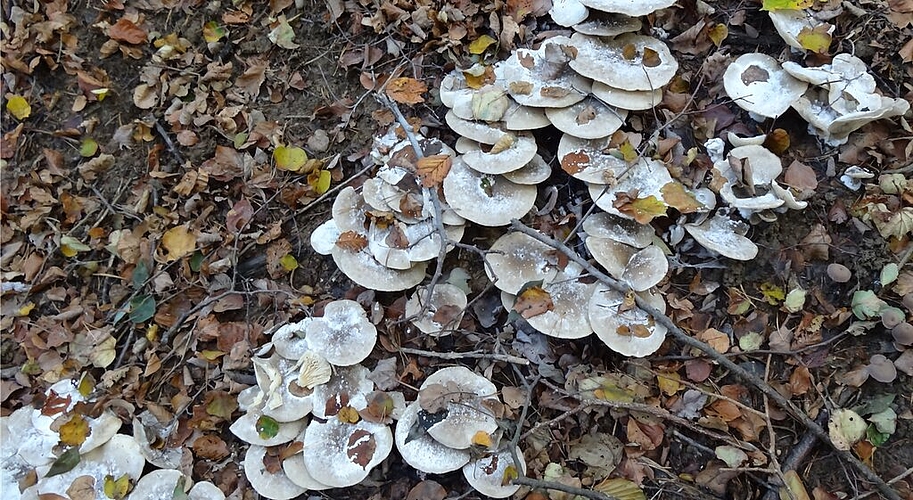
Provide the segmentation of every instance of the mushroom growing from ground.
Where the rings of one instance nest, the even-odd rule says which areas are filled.
[[[515,451],[520,463],[520,471],[516,467],[510,450],[506,449],[502,451],[487,453],[481,457],[466,464],[463,468],[463,474],[469,484],[480,493],[492,498],[505,498],[509,497],[518,491],[520,486],[513,484],[509,481],[505,483],[505,478],[512,476],[522,476],[526,474],[526,464],[521,450],[517,447]]]
[[[396,446],[404,461],[416,469],[426,473],[441,474],[456,470],[464,466],[471,458],[470,450],[451,448],[433,439],[427,432],[426,428],[421,426],[418,415],[421,409],[418,400],[409,404],[396,424],[395,433],[395,440]]]
[[[527,282],[537,281],[550,282],[557,273],[557,269],[553,266],[550,256],[554,249],[530,236],[519,232],[512,232],[501,236],[493,245],[485,257],[486,261],[485,272],[498,289],[516,295]]]
[[[704,247],[732,259],[745,261],[754,259],[758,252],[758,247],[749,239],[743,236],[743,231],[747,229],[744,224],[719,214],[718,214],[699,224],[685,224],[685,228],[695,239],[700,244]]]
[[[244,473],[251,485],[261,496],[274,500],[290,500],[306,492],[307,490],[291,481],[282,468],[272,473],[264,462],[267,450],[265,446],[251,445],[246,452],[243,464]]]
[[[492,413],[492,406],[499,405],[496,386],[487,379],[464,367],[456,366],[441,369],[427,377],[420,388],[421,409],[419,419],[434,413],[436,422],[427,427],[428,434],[438,442],[448,447],[458,449],[467,449],[473,444],[473,440],[480,431],[489,435],[496,431],[498,427],[495,417]]]
[[[376,328],[371,323],[361,305],[354,301],[348,300],[337,300],[325,305],[323,317],[314,318],[306,327],[306,338],[309,349],[318,354],[331,364],[337,366],[348,366],[358,364],[368,356],[373,349],[377,338]]]
[[[576,339],[585,337],[593,333],[587,313],[587,302],[595,287],[592,283],[585,283],[579,280],[583,270],[579,264],[569,262],[564,269],[558,272],[554,278],[547,283],[543,284],[542,289],[549,294],[549,299],[554,307],[541,313],[525,318],[529,325],[542,333],[551,337],[562,339]],[[502,302],[506,309],[510,309],[517,297],[502,291]]]
[[[449,334],[451,330],[458,327],[463,316],[464,310],[467,304],[467,297],[465,291],[451,284],[441,283],[435,286],[429,299],[427,289],[419,287],[406,303],[405,308],[405,316],[410,319],[411,323],[424,333],[436,336]]]
[[[807,89],[808,83],[795,78],[783,69],[775,59],[767,55],[758,53],[748,53],[740,56],[727,67],[723,79],[724,86],[727,94],[738,106],[750,112],[752,117],[762,122],[764,117],[775,118],[783,114]]]
[[[461,158],[456,158],[443,182],[444,196],[451,208],[460,216],[479,225],[492,227],[507,225],[513,219],[521,218],[528,213],[535,203],[537,192],[536,186],[516,184],[499,175],[482,174],[468,167]]]
[[[344,422],[338,418],[330,418],[324,423],[315,420],[310,423],[305,431],[304,446],[304,463],[312,477],[331,487],[346,487],[354,485],[365,479],[371,470],[387,457],[393,446],[393,434],[388,426],[361,420],[355,423]]]
[[[664,42],[652,37],[628,33],[607,41],[575,32],[570,41],[577,48],[577,56],[568,63],[576,71],[582,75],[617,89],[637,91],[653,91],[669,83],[677,71],[679,65]]]

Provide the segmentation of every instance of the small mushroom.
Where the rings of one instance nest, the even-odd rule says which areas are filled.
[[[277,354],[287,359],[295,361],[299,360],[308,350],[307,344],[304,336],[306,332],[307,326],[311,321],[311,318],[305,318],[300,321],[295,323],[290,323],[282,326],[272,333],[271,340]]]
[[[526,464],[521,450],[517,447],[515,452],[520,461],[520,471],[516,470],[512,454],[508,449],[498,452],[490,452],[477,459],[470,462],[463,467],[463,474],[468,483],[478,492],[488,497],[495,498],[505,498],[509,497],[518,491],[520,486],[509,482],[505,483],[505,477],[509,477],[508,468],[514,469],[513,473],[522,476],[526,474]]]
[[[209,481],[202,481],[195,483],[188,493],[188,500],[225,500],[225,495],[219,488]]]
[[[405,308],[405,317],[412,318],[411,323],[424,333],[437,336],[449,334],[451,330],[458,327],[467,304],[467,297],[464,291],[456,286],[444,283],[438,283],[434,288],[428,304],[424,304],[425,300],[428,296],[426,288],[418,288],[406,303]]]
[[[450,171],[444,179],[443,184],[444,195],[449,206],[460,216],[479,225],[491,227],[507,225],[513,219],[523,218],[535,204],[537,190],[535,186],[522,185],[511,182],[502,176],[482,174],[468,167],[462,159],[455,158]]]
[[[549,13],[553,21],[561,26],[570,27],[582,22],[587,19],[589,12],[587,8],[578,0],[553,0]]]
[[[306,492],[307,490],[291,481],[282,468],[271,473],[264,462],[267,447],[256,445],[251,445],[246,452],[243,464],[245,475],[256,492],[262,496],[274,500],[291,500]]]
[[[603,212],[590,214],[583,222],[582,227],[586,235],[601,238],[606,238],[637,248],[644,248],[651,244],[655,232],[647,225],[640,224],[635,221],[619,217]]]
[[[364,250],[352,250],[340,247],[337,243],[332,249],[331,253],[336,266],[350,279],[357,284],[369,289],[380,291],[401,291],[415,286],[424,279],[427,266],[427,261],[416,262],[408,269],[401,270],[385,267],[374,258],[372,254]]]
[[[428,435],[426,430],[418,424],[419,402],[415,401],[408,405],[396,425],[394,437],[397,449],[405,462],[416,469],[426,473],[437,474],[442,474],[459,469],[469,462],[471,456],[469,451],[464,449],[455,449],[442,444]]]
[[[794,48],[804,51],[805,49],[799,40],[799,36],[803,31],[808,32],[814,31],[825,22],[817,19],[813,10],[791,9],[771,9],[768,13],[771,20],[780,37],[789,45]],[[828,34],[832,34],[836,26],[830,26],[827,31]]]
[[[807,89],[808,83],[795,78],[783,69],[775,58],[759,53],[748,53],[740,56],[728,66],[724,74],[723,81],[727,95],[739,106],[757,116],[775,118],[783,114]]]
[[[622,109],[615,109],[592,97],[589,97],[581,101],[563,108],[548,108],[545,112],[552,124],[564,133],[584,139],[599,139],[609,137],[620,128],[627,116],[627,111]]]
[[[603,184],[613,182],[617,176],[627,168],[627,162],[607,152],[607,140],[585,140],[569,134],[563,134],[559,142],[557,153],[562,169],[573,177],[588,183]]]
[[[495,125],[480,121],[467,120],[459,117],[450,109],[445,116],[445,121],[452,130],[459,135],[480,143],[492,145],[498,142],[507,133],[499,127]]]
[[[547,245],[526,234],[515,232],[511,232],[500,237],[492,246],[490,250],[485,256],[486,263],[485,272],[498,289],[511,294],[517,294],[526,283],[539,280],[550,283],[558,271],[551,263],[550,255],[554,250]]]
[[[880,353],[872,355],[866,368],[867,373],[874,379],[883,383],[891,383],[896,379],[897,371],[893,362]]]
[[[758,252],[758,247],[749,239],[739,234],[745,225],[718,214],[699,224],[685,224],[685,229],[694,237],[696,241],[704,247],[732,259],[745,261],[754,259]]]
[[[678,64],[664,42],[652,37],[627,33],[607,41],[575,32],[570,41],[577,49],[577,56],[569,62],[570,66],[581,75],[615,88],[626,90],[655,90],[667,84],[677,72]]]
[[[851,271],[844,265],[837,263],[832,263],[827,266],[826,271],[831,280],[837,283],[846,283],[851,279],[852,275]]]
[[[261,418],[269,418],[264,416],[259,412],[250,410],[237,419],[230,427],[230,431],[237,437],[243,441],[253,445],[264,446],[274,446],[292,441],[304,428],[306,421],[301,419],[289,422],[278,422],[278,431],[275,436],[261,435],[258,429],[260,426],[259,422]]]
[[[516,184],[527,185],[536,185],[541,183],[548,179],[552,172],[551,166],[540,156],[536,154],[531,161],[523,167],[519,169],[504,173],[502,177]]]
[[[304,463],[312,477],[320,479],[318,481],[331,487],[348,487],[358,483],[365,479],[370,471],[388,456],[393,446],[393,434],[388,426],[363,420],[353,423],[344,422],[337,418],[330,418],[326,422],[312,421],[305,431],[304,446],[305,450]]]
[[[282,463],[283,470],[288,478],[297,485],[308,490],[319,491],[329,489],[332,487],[316,480],[309,472],[304,461],[304,453],[299,452],[284,460]],[[304,438],[304,434],[297,439],[303,442]]]
[[[620,279],[629,261],[636,251],[635,248],[612,239],[593,236],[588,236],[585,241],[586,247],[593,257],[606,271],[611,276],[617,279]]]
[[[892,335],[896,343],[903,346],[913,346],[913,324],[907,322],[903,322],[896,325],[892,328]]]
[[[541,129],[550,125],[551,123],[542,108],[533,107],[520,105],[511,99],[511,103],[504,115],[503,119],[503,125],[506,130],[516,131]]]
[[[562,339],[576,339],[585,337],[593,333],[587,313],[587,302],[595,287],[592,283],[588,284],[579,281],[583,269],[577,264],[570,261],[564,269],[557,274],[553,280],[542,287],[549,295],[554,308],[526,319],[530,326],[542,333],[551,337]],[[505,303],[506,308],[510,307]]]
[[[623,295],[602,284],[598,284],[589,302],[588,308],[590,321],[597,335],[610,349],[625,356],[644,357],[658,350],[665,338],[666,329],[663,325],[656,323],[646,312],[635,306],[629,305]],[[647,292],[637,294],[662,313],[665,309],[665,302],[660,295]]]

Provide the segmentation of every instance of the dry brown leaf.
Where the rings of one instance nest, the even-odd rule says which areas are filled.
[[[713,328],[709,328],[701,333],[698,338],[709,345],[715,350],[720,353],[726,353],[730,347],[730,341],[728,335]]]
[[[504,134],[498,139],[489,152],[491,154],[497,154],[506,150],[510,148],[514,144],[515,140],[514,136],[510,134]]]
[[[359,251],[367,247],[368,242],[365,236],[353,231],[346,231],[339,235],[335,245],[350,251]]]
[[[812,384],[812,379],[808,367],[804,366],[797,366],[790,376],[789,383],[789,387],[792,395],[801,395],[807,393]]]
[[[399,77],[387,83],[386,93],[390,98],[399,103],[411,105],[422,103],[424,99],[421,95],[428,90],[426,84],[413,78],[405,77]]]
[[[554,304],[550,294],[542,288],[537,286],[531,286],[517,296],[517,299],[512,309],[519,313],[523,318],[528,319],[554,309]]]
[[[146,42],[147,38],[147,32],[132,21],[125,18],[121,18],[113,25],[108,29],[108,36],[116,41],[131,44],[138,44]]]
[[[421,180],[421,185],[428,188],[440,186],[446,176],[449,172],[452,166],[452,158],[448,155],[441,154],[439,155],[427,156],[417,160],[416,165],[416,171]]]
[[[695,197],[692,193],[688,192],[682,184],[676,181],[672,181],[661,188],[663,199],[668,205],[673,207],[683,214],[693,213],[705,207]]]
[[[572,175],[580,172],[589,166],[591,159],[586,153],[579,151],[575,151],[565,155],[561,160],[561,169]]]

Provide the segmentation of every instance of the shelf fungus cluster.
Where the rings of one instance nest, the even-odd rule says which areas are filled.
[[[70,498],[71,492],[80,491],[83,498],[108,498],[107,491],[132,491],[129,498],[139,500],[156,500],[170,497],[179,484],[189,500],[218,500],[226,497],[213,483],[203,481],[196,484],[177,470],[177,464],[142,475],[147,462],[158,467],[164,467],[160,461],[151,459],[145,435],[129,435],[117,433],[123,422],[109,409],[103,409],[85,396],[92,390],[88,383],[65,379],[54,384],[48,389],[41,408],[23,407],[0,419],[0,490],[6,500],[36,500],[46,498]]]

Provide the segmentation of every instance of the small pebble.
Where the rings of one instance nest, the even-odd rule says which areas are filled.
[[[850,280],[852,274],[850,270],[845,266],[841,264],[833,263],[827,266],[827,273],[830,278],[835,282],[840,283],[844,283]]]

